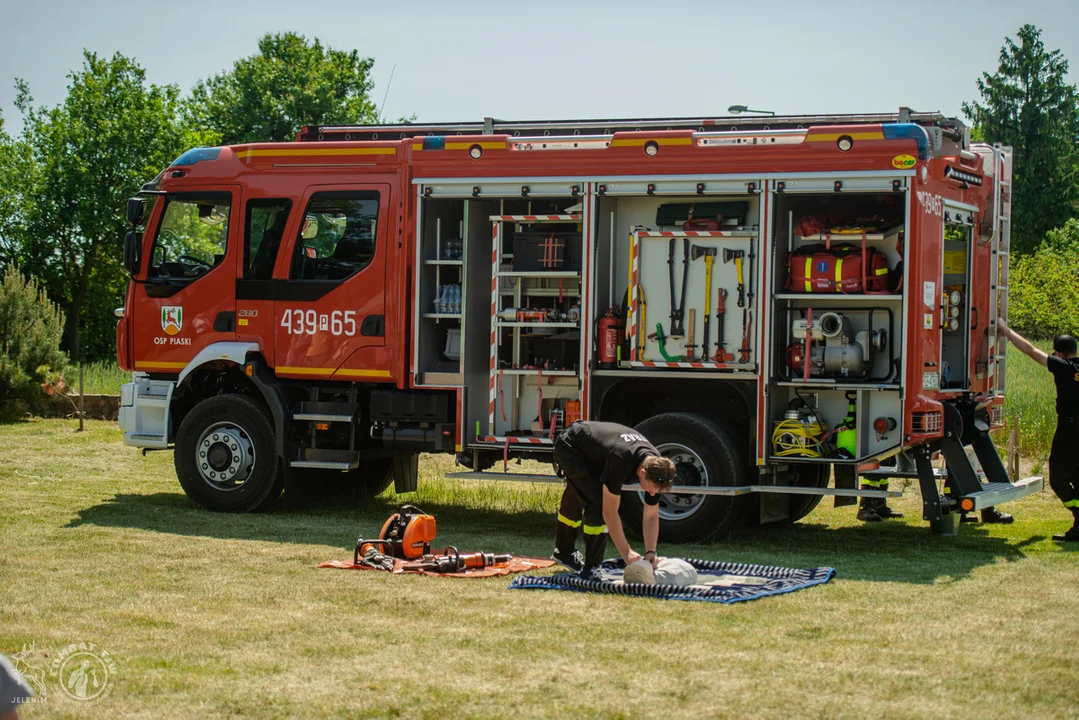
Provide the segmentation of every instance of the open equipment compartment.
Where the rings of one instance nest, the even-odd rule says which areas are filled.
[[[767,280],[771,284],[772,318],[767,371],[766,415],[770,421],[765,446],[768,460],[808,462],[864,461],[900,445],[903,407],[901,351],[905,289],[903,281],[907,195],[899,184],[889,190],[814,192],[776,192],[772,272]]]
[[[759,295],[754,282],[755,262],[759,257],[759,193],[746,191],[747,183],[730,183],[730,192],[713,190],[700,194],[666,188],[680,184],[692,189],[694,180],[650,184],[663,189],[645,194],[646,182],[631,191],[612,184],[597,200],[596,234],[598,246],[594,324],[617,315],[621,339],[614,354],[600,346],[593,360],[596,367],[641,370],[681,369],[738,371],[757,369],[752,328]],[[602,346],[603,333],[596,333]]]
[[[415,363],[417,384],[435,386],[460,386],[463,382],[462,362],[464,309],[466,291],[466,257],[468,248],[466,228],[467,200],[447,198],[420,198],[416,267],[416,316]]]
[[[491,284],[490,356],[489,373],[490,396],[486,421],[487,433],[478,437],[479,442],[504,444],[515,443],[550,445],[556,433],[581,417],[581,398],[583,354],[581,329],[582,313],[582,280],[584,255],[583,214],[579,199],[572,197],[502,198],[498,204],[498,212],[487,215],[490,248],[489,265],[496,281]]]

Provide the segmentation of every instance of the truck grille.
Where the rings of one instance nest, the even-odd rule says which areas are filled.
[[[942,428],[942,413],[939,411],[931,411],[933,412],[914,413],[912,417],[912,433],[931,434],[939,433]]]

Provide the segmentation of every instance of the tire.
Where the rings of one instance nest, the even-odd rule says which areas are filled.
[[[273,425],[264,407],[246,395],[228,394],[203,400],[187,414],[177,431],[173,461],[181,485],[191,501],[208,510],[223,512],[250,512],[266,507],[276,500],[284,486],[283,464],[276,452]]]
[[[365,495],[369,497],[377,496],[388,488],[394,481],[392,458],[374,458],[361,461],[359,467],[345,474],[349,477],[349,482],[358,488]]]
[[[649,418],[636,426],[664,455],[675,460],[678,470],[677,485],[737,486],[745,484],[745,458],[732,432],[724,426],[708,418],[688,413],[666,413]],[[705,542],[719,535],[726,535],[743,523],[752,505],[752,496],[729,497],[697,495],[693,496],[665,494],[660,498],[660,537],[667,542]],[[639,531],[643,506],[643,494],[624,494],[621,506],[624,523]]]
[[[382,493],[394,482],[391,458],[373,458],[362,460],[357,468],[344,472],[304,468],[287,468],[287,502],[298,506],[341,505],[354,505]]]
[[[791,484],[801,487],[811,487],[822,488],[827,487],[830,480],[831,467],[828,465],[810,464],[793,465],[797,476]],[[789,522],[796,522],[806,516],[819,505],[824,496],[802,495],[790,495],[790,513]]]

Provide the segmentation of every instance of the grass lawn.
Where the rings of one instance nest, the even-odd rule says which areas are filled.
[[[0,425],[0,650],[9,656],[33,644],[26,661],[47,669],[69,643],[94,643],[111,654],[117,666],[108,697],[92,705],[66,699],[50,677],[44,703],[23,708],[24,717],[657,717],[1075,717],[1079,710],[1079,553],[1047,539],[1066,526],[1067,513],[1048,491],[1009,506],[1019,519],[1012,526],[964,526],[958,538],[933,537],[920,518],[916,491],[896,502],[908,518],[866,527],[855,522],[853,508],[820,508],[797,526],[747,529],[709,546],[661,546],[661,553],[792,566],[835,566],[838,579],[794,594],[729,606],[507,589],[508,579],[458,580],[317,569],[319,561],[348,557],[357,534],[375,534],[394,503],[387,495],[358,508],[285,506],[270,514],[228,516],[195,510],[174,478],[171,453],[140,454],[122,446],[114,424],[92,421],[81,435],[72,421],[53,420]],[[546,556],[550,551],[558,487],[442,481],[445,460],[424,459],[420,493],[409,499],[438,516],[440,540],[460,547]]]

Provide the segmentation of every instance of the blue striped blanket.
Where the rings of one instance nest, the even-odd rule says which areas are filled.
[[[698,571],[698,583],[692,586],[656,585],[622,582],[624,563],[619,559],[605,561],[601,569],[602,580],[585,580],[572,573],[567,572],[544,576],[519,576],[509,585],[509,589],[542,589],[600,593],[661,599],[714,602],[727,604],[787,593],[827,582],[835,576],[835,569],[824,567],[800,569],[738,563],[732,563],[684,558]]]

